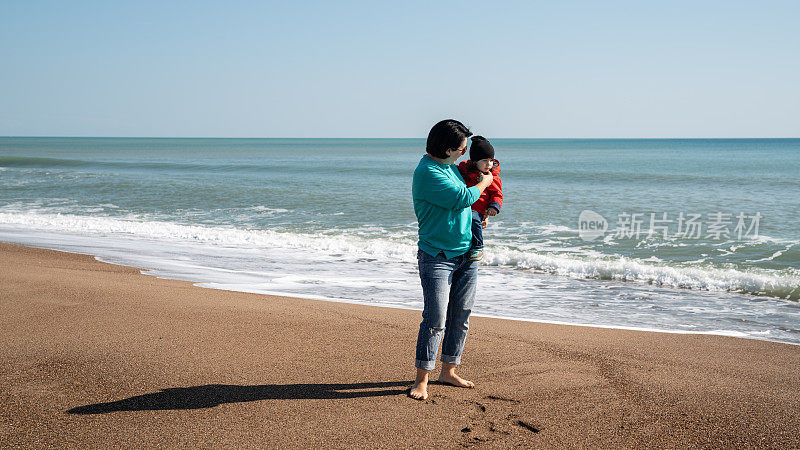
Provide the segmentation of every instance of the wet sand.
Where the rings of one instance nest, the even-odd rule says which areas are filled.
[[[460,374],[478,384],[471,390],[432,384],[427,402],[414,401],[404,394],[413,381],[414,346],[421,313],[416,311],[204,289],[183,281],[165,280],[141,274],[139,269],[102,263],[90,256],[0,244],[0,447],[104,446],[297,447],[320,446],[345,447],[587,447],[692,446],[715,447],[800,447],[800,346],[707,335],[685,335],[544,324],[473,317]]]

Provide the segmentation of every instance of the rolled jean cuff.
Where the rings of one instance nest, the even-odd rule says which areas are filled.
[[[441,357],[441,361],[444,363],[459,365],[460,363],[461,357],[459,356],[451,356],[442,354]]]
[[[416,367],[423,370],[434,370],[436,364],[435,360],[430,361],[426,361],[420,360],[416,359],[418,360],[415,360],[415,367]]]

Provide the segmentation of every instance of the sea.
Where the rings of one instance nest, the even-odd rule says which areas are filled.
[[[683,333],[704,333],[800,344],[800,139],[492,139],[500,165],[504,196],[502,212],[488,221],[474,314],[529,321]],[[422,310],[422,295],[416,263],[417,224],[411,200],[411,174],[425,152],[425,139],[229,139],[1,137],[0,142],[0,241],[94,255],[101,261],[138,267],[151,276],[192,281],[202,287]]]

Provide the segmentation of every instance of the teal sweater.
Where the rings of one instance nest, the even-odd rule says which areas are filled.
[[[471,225],[472,215],[470,207],[480,196],[480,190],[475,186],[467,188],[456,166],[441,164],[425,154],[421,159],[413,174],[412,191],[413,203],[419,226],[419,248],[434,257],[443,251],[447,259],[463,254],[469,250],[472,238]]]

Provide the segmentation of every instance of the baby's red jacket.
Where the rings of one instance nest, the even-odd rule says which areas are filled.
[[[500,211],[503,203],[502,181],[500,177],[499,161],[495,160],[495,165],[491,172],[493,176],[493,180],[489,187],[487,187],[476,202],[472,204],[472,210],[485,215],[488,207],[493,207]],[[466,160],[459,163],[457,167],[468,187],[476,185],[480,179],[480,174],[475,165],[471,160]]]

